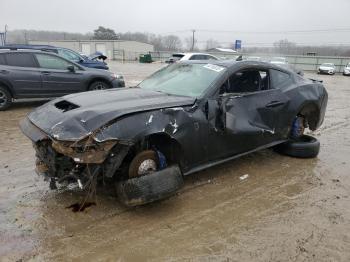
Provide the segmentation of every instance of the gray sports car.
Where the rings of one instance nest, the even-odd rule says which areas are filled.
[[[33,141],[37,156],[37,171],[50,179],[52,188],[63,181],[76,182],[83,188],[88,187],[93,179],[109,179],[116,183],[118,198],[125,204],[130,206],[148,203],[172,195],[183,183],[182,176],[186,175],[261,149],[273,147],[279,152],[296,157],[316,157],[319,151],[319,142],[314,138],[303,134],[305,128],[316,129],[323,123],[328,97],[326,90],[321,82],[307,79],[289,70],[268,63],[249,61],[196,61],[176,63],[161,69],[142,82],[135,88],[106,90],[69,95],[52,101],[31,112],[21,123],[21,130]]]

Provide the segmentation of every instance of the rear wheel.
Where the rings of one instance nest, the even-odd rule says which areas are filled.
[[[292,139],[275,147],[275,150],[279,153],[290,156],[300,158],[313,158],[317,156],[319,152],[320,148],[320,142],[315,138],[311,136],[305,135],[295,139]]]
[[[89,91],[98,90],[102,90],[107,89],[109,88],[108,84],[104,83],[106,82],[100,81],[96,81],[91,84],[90,85],[88,89]]]
[[[275,146],[275,151],[284,155],[301,158],[312,158],[317,156],[319,152],[320,146],[319,141],[315,138],[304,134],[305,127],[307,124],[304,117],[299,115],[293,120],[292,127],[290,133],[289,141]]]
[[[0,111],[6,110],[11,104],[12,102],[12,97],[9,91],[4,87],[0,86]]]

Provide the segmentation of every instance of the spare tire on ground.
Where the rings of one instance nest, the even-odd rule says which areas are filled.
[[[279,153],[290,156],[300,158],[313,158],[317,156],[319,152],[320,146],[320,142],[315,138],[311,136],[305,135],[303,135],[296,139],[292,139],[284,143],[277,145],[274,149]]]
[[[117,194],[119,201],[123,204],[127,206],[133,206],[142,205],[159,200],[166,198],[172,195],[179,189],[183,186],[184,183],[182,174],[180,168],[176,165],[175,165],[156,172],[151,173],[143,176],[133,178],[123,181],[118,182],[116,185]]]

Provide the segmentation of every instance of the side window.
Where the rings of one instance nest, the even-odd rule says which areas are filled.
[[[208,60],[217,60],[217,58],[209,55],[207,57]]]
[[[67,70],[67,67],[74,64],[72,64],[65,60],[55,56],[44,54],[35,54],[36,57],[41,68],[54,69],[63,70]]]
[[[245,70],[236,72],[232,74],[222,88],[225,90],[220,92],[231,93],[238,93],[255,92],[267,90],[269,89],[269,76],[268,71],[250,69],[252,70]]]
[[[292,80],[289,74],[277,70],[271,69],[271,83],[273,88],[276,89],[282,89],[288,87],[292,82]]]
[[[0,54],[0,65],[6,65],[5,55],[4,54]]]
[[[37,67],[33,56],[29,53],[10,53],[6,54],[7,65],[11,66],[26,67]]]
[[[200,60],[200,56],[198,55],[192,55],[189,60]]]

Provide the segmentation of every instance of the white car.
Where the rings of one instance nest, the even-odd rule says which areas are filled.
[[[333,63],[324,63],[320,65],[318,69],[318,74],[325,74],[334,75],[335,73],[335,64]]]
[[[288,63],[286,59],[287,58],[281,57],[273,57],[270,61],[270,63],[277,65],[284,65]]]
[[[350,62],[344,67],[343,74],[345,76],[350,75]]]
[[[174,53],[169,59],[164,62],[168,63],[172,63],[180,61],[193,60],[221,60],[217,57],[209,54],[203,53]]]

